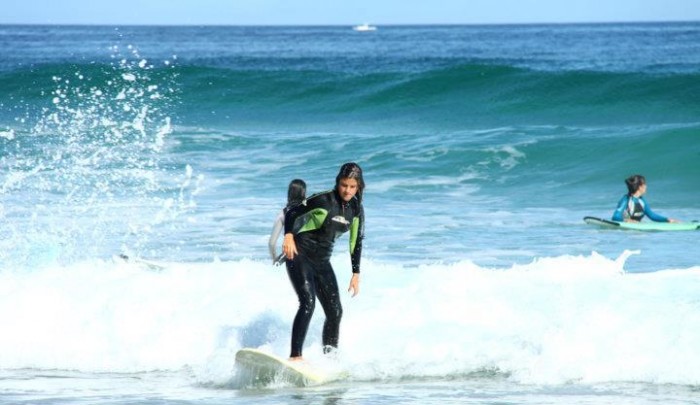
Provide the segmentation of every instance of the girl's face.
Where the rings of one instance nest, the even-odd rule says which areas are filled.
[[[347,202],[351,200],[356,194],[358,190],[358,183],[356,179],[350,178],[344,178],[339,181],[337,189],[338,193],[343,201]]]
[[[642,183],[635,194],[636,196],[640,196],[644,195],[647,189],[647,187],[646,183]]]

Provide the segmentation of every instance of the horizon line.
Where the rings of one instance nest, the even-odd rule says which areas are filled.
[[[9,22],[0,22],[0,26],[66,26],[105,27],[268,27],[272,28],[277,27],[353,27],[358,25],[357,23],[309,24],[302,23],[298,24],[291,23],[287,24],[250,24],[246,23],[240,24],[205,23],[82,23],[78,22],[74,23],[62,22],[63,23]],[[677,24],[700,23],[700,20],[627,20],[623,21],[613,20],[608,21],[590,21],[568,22],[564,21],[556,22],[490,22],[478,23],[474,22],[470,23],[371,23],[370,25],[377,27],[404,27],[427,26],[517,26],[540,25],[602,25],[625,24]]]

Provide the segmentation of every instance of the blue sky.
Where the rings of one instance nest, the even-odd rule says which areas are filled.
[[[615,22],[644,21],[700,21],[700,0],[321,0],[90,0],[6,0],[0,15],[0,23],[11,24],[25,23],[34,24],[86,24],[249,25],[346,25],[368,22],[375,24],[467,24],[518,23]]]

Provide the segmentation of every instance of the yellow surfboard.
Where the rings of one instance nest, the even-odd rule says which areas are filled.
[[[336,380],[341,376],[337,373],[326,373],[322,370],[314,368],[307,363],[303,362],[292,362],[269,353],[264,352],[260,350],[251,348],[245,348],[238,351],[235,357],[236,365],[251,375],[254,384],[259,385],[267,385],[275,383],[286,383],[301,387],[305,386],[322,384]]]

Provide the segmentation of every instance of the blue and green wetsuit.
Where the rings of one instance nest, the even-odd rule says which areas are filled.
[[[624,195],[620,200],[612,217],[612,220],[617,221],[631,220],[636,221],[640,221],[645,216],[649,217],[652,220],[658,222],[668,222],[668,218],[655,213],[651,209],[643,197],[636,197],[628,195]]]
[[[288,210],[285,216],[285,234],[293,232],[298,254],[291,260],[286,261],[287,271],[291,282],[299,299],[299,306],[292,329],[291,353],[290,357],[302,356],[303,345],[314,310],[317,296],[326,316],[323,329],[322,339],[325,352],[338,347],[339,329],[342,312],[342,308],[337,280],[330,262],[335,240],[344,233],[350,231],[350,249],[352,272],[359,273],[364,229],[364,215],[362,203],[356,197],[348,202],[343,201],[335,189],[311,196],[302,203]]]

